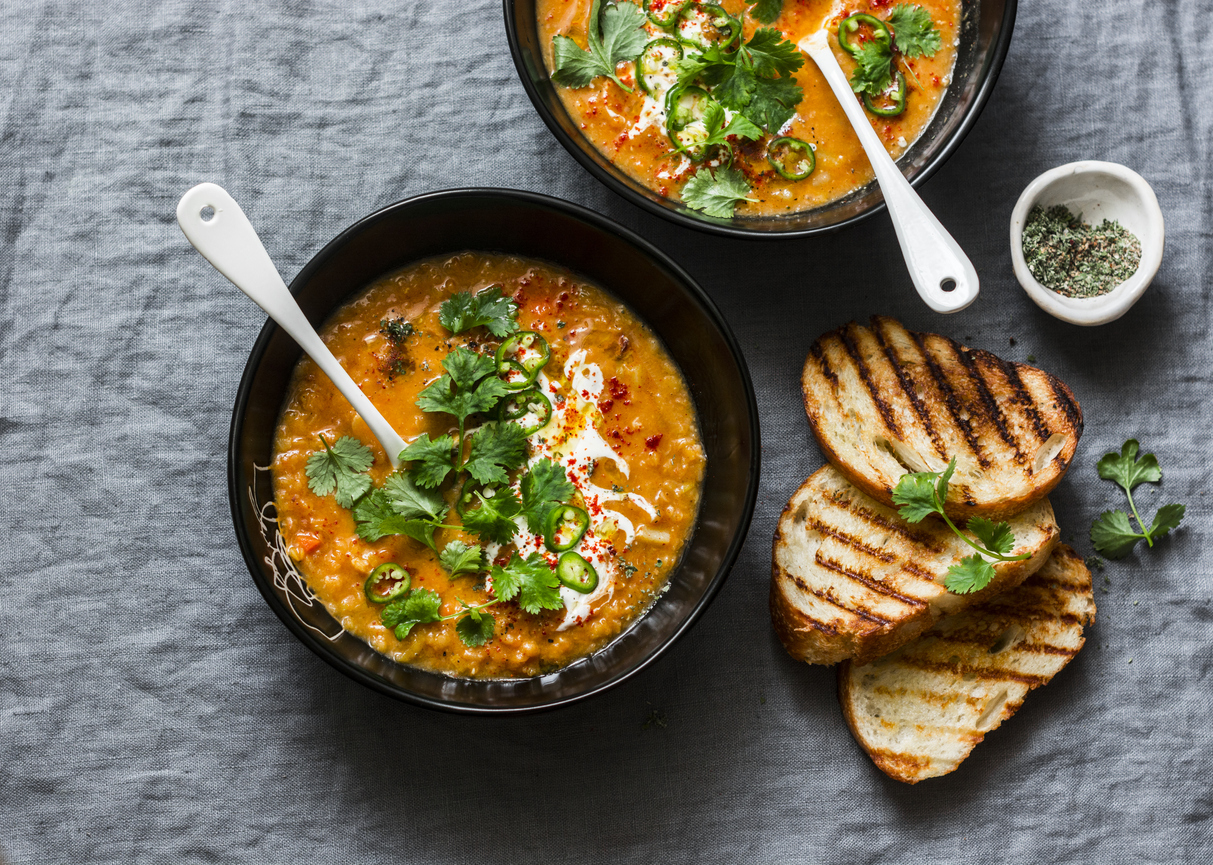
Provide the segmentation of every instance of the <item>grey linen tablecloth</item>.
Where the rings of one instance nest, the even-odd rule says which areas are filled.
[[[1210,3],[1027,0],[1000,82],[973,133],[921,193],[975,261],[984,283],[979,302],[954,318],[931,314],[913,295],[886,215],[830,237],[772,244],[723,240],[675,227],[629,206],[592,179],[554,140],[527,101],[507,53],[499,3],[240,3],[204,1],[106,5],[8,1],[0,11],[0,519],[0,860],[7,862],[571,862],[1207,862],[1211,858],[1213,605],[1208,556],[1211,203]],[[580,202],[648,236],[688,268],[722,308],[748,356],[763,416],[763,484],[748,541],[726,587],[694,630],[651,668],[616,690],[564,711],[514,720],[466,719],[409,707],[354,684],[296,642],[258,596],[233,541],[225,484],[225,442],[237,380],[264,316],[189,249],[173,219],[177,197],[202,179],[222,183],[243,205],[288,281],[326,241],[366,212],[420,192],[470,184],[525,188]],[[1147,510],[1169,500],[1188,503],[1186,525],[1171,538],[1097,573],[1099,616],[1083,653],[952,775],[910,788],[884,778],[849,737],[834,697],[833,671],[792,662],[771,633],[767,612],[770,541],[780,506],[821,460],[799,407],[798,372],[808,345],[822,330],[878,312],[1047,368],[1072,385],[1088,421],[1076,465],[1053,497],[1064,536],[1086,555],[1090,521],[1121,494],[1094,474],[1097,457],[1135,434],[1164,464],[1165,484],[1140,495]],[[1167,253],[1154,287],[1121,322],[1087,330],[1057,322],[1032,305],[1012,278],[1006,227],[1017,194],[1041,170],[1083,157],[1125,162],[1154,184],[1168,223]]]

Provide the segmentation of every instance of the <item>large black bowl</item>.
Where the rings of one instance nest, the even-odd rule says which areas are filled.
[[[697,409],[708,464],[696,528],[668,588],[649,611],[607,647],[553,674],[518,680],[461,680],[398,664],[346,632],[309,591],[288,555],[274,518],[269,472],[275,428],[300,348],[272,322],[266,324],[252,350],[236,397],[229,443],[229,491],[237,538],[253,579],[272,609],[302,642],[349,677],[398,698],[433,708],[484,714],[530,711],[569,703],[616,685],[652,661],[694,622],[718,591],[744,540],[754,506],[759,476],[759,425],[753,388],[739,347],[714,304],[680,267],[640,237],[585,209],[538,194],[485,189],[436,192],[400,202],[360,220],[321,250],[291,283],[291,290],[312,322],[319,325],[347,299],[382,276],[422,258],[472,249],[540,258],[568,268],[603,287],[625,302],[659,335],[684,374]]]
[[[654,192],[617,168],[584,136],[565,109],[545,67],[536,23],[535,0],[503,0],[507,35],[514,62],[528,96],[553,134],[586,169],[613,191],[634,204],[681,225],[718,234],[747,238],[775,238],[803,236],[834,230],[882,211],[885,201],[875,181],[839,199],[814,209],[783,216],[723,219],[709,217]],[[898,162],[901,171],[915,187],[931,176],[951,155],[975,123],[996,82],[1009,46],[1018,0],[963,0],[959,49],[952,82],[931,123]]]

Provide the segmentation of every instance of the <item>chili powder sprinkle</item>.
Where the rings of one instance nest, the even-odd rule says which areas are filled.
[[[1106,220],[1093,227],[1074,215],[1063,205],[1055,205],[1046,209],[1036,205],[1029,213],[1022,235],[1022,248],[1026,264],[1034,277],[1045,287],[1066,297],[1087,298],[1106,294],[1131,277],[1137,270],[1141,256],[1141,242],[1135,235],[1116,221]]]

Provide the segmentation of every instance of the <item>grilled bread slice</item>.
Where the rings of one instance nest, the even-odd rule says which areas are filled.
[[[1019,584],[1042,565],[1058,541],[1059,532],[1049,500],[1043,500],[1009,521],[1017,542],[1012,554],[1032,553],[1027,561],[995,563],[996,578],[983,590],[963,596],[948,592],[943,584],[948,568],[974,552],[935,516],[913,525],[848,482],[834,467],[827,465],[810,477],[793,496],[780,517],[774,541],[770,603],[774,628],[790,655],[811,664],[832,664],[852,657],[863,663],[892,651],[930,628],[941,615],[957,611]]]
[[[1093,623],[1095,612],[1090,571],[1072,548],[1060,544],[1045,565],[1022,585],[983,604],[944,618],[923,636],[890,655],[863,666],[849,662],[839,666],[839,698],[845,718],[855,738],[883,772],[897,780],[911,783],[953,772],[979,742],[1019,708],[1029,690],[1049,682],[1084,645],[1083,626]]]
[[[943,336],[910,332],[892,318],[874,317],[869,328],[852,323],[822,336],[812,345],[801,376],[808,421],[825,455],[851,481],[873,497],[891,504],[893,487],[904,472],[941,471],[953,457],[958,461],[945,507],[954,520],[978,516],[1005,519],[1045,497],[1061,479],[1070,463],[1082,431],[1082,413],[1070,390],[1060,380],[1034,367],[1002,360],[989,352],[971,349]]]

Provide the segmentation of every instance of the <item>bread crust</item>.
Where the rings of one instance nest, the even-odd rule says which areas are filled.
[[[999,519],[1021,512],[1053,491],[1070,465],[1082,431],[1082,410],[1068,386],[1055,377],[1029,365],[1005,361],[990,352],[970,348],[941,335],[911,332],[891,318],[877,316],[867,328],[853,322],[821,336],[811,348],[802,371],[802,393],[810,426],[824,455],[851,483],[888,505],[898,478],[908,471],[939,471],[954,457],[958,463],[945,506],[950,518],[964,520],[977,516]]]
[[[1029,691],[1050,681],[1085,645],[1084,627],[1093,623],[1096,611],[1090,573],[1080,556],[1067,545],[1058,545],[1045,565],[1018,588],[941,621],[920,638],[870,665],[847,661],[839,665],[837,676],[839,701],[845,721],[856,741],[888,777],[910,784],[952,772],[987,735],[1017,711]]]
[[[790,656],[810,664],[833,664],[850,658],[862,663],[891,652],[929,629],[941,615],[959,610],[1018,585],[1044,564],[1060,537],[1050,503],[1046,499],[1012,521],[1017,537],[1016,554],[1032,553],[1027,561],[995,563],[996,577],[986,588],[966,596],[949,593],[942,584],[947,568],[973,552],[935,517],[911,526],[893,510],[852,485],[829,464],[804,481],[783,510],[774,535],[769,603],[773,627]]]

